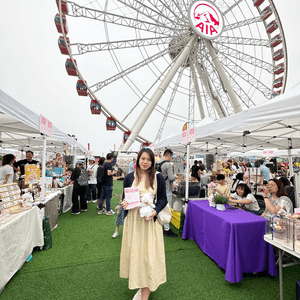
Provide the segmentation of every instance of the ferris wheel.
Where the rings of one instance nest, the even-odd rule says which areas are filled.
[[[134,141],[139,141],[144,146],[149,146],[150,141],[158,142],[169,128],[179,131],[186,122],[190,128],[206,117],[213,119],[223,118],[247,109],[272,98],[284,92],[287,78],[287,52],[285,38],[281,22],[275,6],[272,0],[209,0],[201,1],[167,0],[105,0],[76,0],[76,2],[57,0],[58,13],[55,17],[56,29],[62,34],[57,41],[62,54],[70,56],[66,61],[66,68],[69,75],[78,77],[76,88],[79,96],[89,96],[92,114],[103,114],[106,118],[106,130],[119,129],[124,132],[122,150],[127,151]]]

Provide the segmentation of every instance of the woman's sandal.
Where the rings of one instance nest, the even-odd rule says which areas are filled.
[[[132,300],[141,300],[142,292],[141,294],[141,290],[140,288],[134,296]]]

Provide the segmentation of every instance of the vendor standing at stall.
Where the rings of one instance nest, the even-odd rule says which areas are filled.
[[[28,164],[36,164],[40,163],[36,160],[33,160],[34,153],[30,150],[29,150],[27,151],[26,152],[26,159],[20,160],[14,163],[13,166],[15,170],[15,171],[19,171],[21,172],[21,176],[24,175],[25,175],[25,165]]]

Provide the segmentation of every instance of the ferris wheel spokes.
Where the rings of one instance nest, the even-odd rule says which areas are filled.
[[[222,65],[211,44],[209,40],[205,40],[206,45],[208,49],[213,62],[222,81],[225,87],[233,106],[235,113],[243,111],[242,110],[241,106],[234,91],[229,82]]]
[[[175,75],[178,70],[189,54],[198,36],[194,35],[189,42],[184,48],[181,53],[177,58],[172,67],[159,86],[152,97],[147,106],[147,109],[145,109],[137,121],[134,125],[131,134],[127,140],[123,148],[123,151],[127,151],[132,144],[147,120],[163,94]]]

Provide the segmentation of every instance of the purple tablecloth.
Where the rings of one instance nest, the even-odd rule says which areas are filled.
[[[277,276],[273,247],[264,241],[265,227],[265,220],[261,217],[239,209],[233,210],[219,211],[209,205],[207,200],[201,201],[189,201],[186,214],[183,232],[183,239],[190,239],[195,240],[199,247],[223,269],[225,270],[225,279],[230,282],[241,282],[244,273],[262,272],[268,268],[268,273],[273,276]]]

